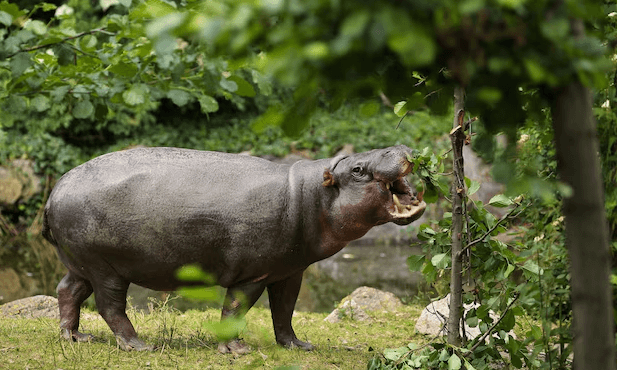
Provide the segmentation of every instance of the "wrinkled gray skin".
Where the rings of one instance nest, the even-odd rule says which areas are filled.
[[[255,302],[264,290],[268,290],[276,341],[284,346],[312,349],[312,344],[298,340],[290,324],[304,271],[310,264],[333,255],[349,242],[362,236],[373,226],[389,222],[407,224],[420,217],[427,205],[414,196],[404,177],[412,168],[405,155],[412,151],[404,145],[347,156],[283,165],[248,156],[172,148],[144,148],[111,153],[96,158],[68,172],[58,181],[46,204],[43,235],[56,246],[60,258],[69,271],[57,287],[62,332],[65,339],[87,341],[91,336],[78,332],[80,305],[94,290],[97,309],[115,335],[121,348],[143,350],[153,348],[139,339],[125,312],[127,289],[130,283],[157,290],[172,290],[183,284],[175,278],[175,272],[185,264],[198,264],[216,277],[219,285],[228,288],[222,317],[243,315]],[[223,345],[222,352],[243,350],[237,341]],[[394,204],[393,193],[400,206]]]

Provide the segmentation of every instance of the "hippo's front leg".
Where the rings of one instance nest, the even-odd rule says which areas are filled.
[[[297,338],[291,324],[293,312],[302,281],[303,271],[300,271],[283,280],[274,283],[268,286],[268,293],[275,334],[277,342],[282,345],[289,348],[298,347],[304,350],[311,350],[315,347],[309,343],[301,341]]]

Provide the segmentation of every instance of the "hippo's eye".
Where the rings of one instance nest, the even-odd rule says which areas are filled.
[[[355,166],[354,168],[353,166],[352,172],[358,174],[362,172],[362,167],[360,166]]]

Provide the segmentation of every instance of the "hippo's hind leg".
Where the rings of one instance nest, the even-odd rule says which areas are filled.
[[[92,286],[89,281],[69,271],[60,282],[57,287],[58,300],[60,315],[60,321],[61,333],[63,338],[78,341],[87,341],[92,339],[92,335],[79,333],[80,305],[92,294],[93,290]]]
[[[275,334],[277,343],[289,348],[298,347],[304,350],[311,350],[315,347],[309,343],[301,341],[297,338],[291,323],[294,309],[302,281],[303,270],[283,280],[274,283],[267,286]]]
[[[95,300],[98,311],[113,332],[120,348],[127,351],[132,350],[142,351],[143,350],[154,350],[153,346],[148,345],[139,339],[133,326],[126,314],[126,300],[129,283],[119,277],[115,276],[110,273],[103,279],[101,283],[94,285]]]
[[[237,286],[229,287],[226,294],[222,312],[222,320],[232,317],[238,318],[244,316],[248,310],[252,307],[259,298],[265,289],[265,284],[258,282],[251,282]],[[245,344],[236,338],[224,343],[220,343],[218,347],[219,352],[224,353],[230,353],[241,354],[249,352],[250,348]]]

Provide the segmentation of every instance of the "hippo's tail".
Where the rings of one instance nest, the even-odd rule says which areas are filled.
[[[57,243],[53,235],[49,225],[49,210],[50,206],[49,201],[48,201],[45,206],[44,210],[43,219],[42,231],[41,232],[44,238],[49,241],[49,242],[55,246],[57,246]]]

